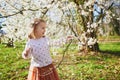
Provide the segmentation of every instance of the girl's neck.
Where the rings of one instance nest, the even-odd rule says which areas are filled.
[[[39,36],[34,39],[39,39],[43,37],[41,36]]]
[[[42,38],[42,35],[35,34],[35,39],[39,39]]]
[[[39,39],[44,37],[46,36],[36,36],[35,39]]]

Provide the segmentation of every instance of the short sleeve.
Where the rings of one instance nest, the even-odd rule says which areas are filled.
[[[46,41],[49,46],[50,44],[50,38],[46,37]]]

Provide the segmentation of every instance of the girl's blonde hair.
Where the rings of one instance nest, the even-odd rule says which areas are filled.
[[[36,28],[37,30],[37,25],[41,23],[42,22],[46,23],[43,19],[35,18],[33,23],[31,23],[31,27],[33,28],[29,35],[28,36],[29,39],[35,39],[36,38],[35,33]]]

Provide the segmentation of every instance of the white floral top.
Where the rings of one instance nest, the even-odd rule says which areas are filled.
[[[53,45],[50,41],[49,43],[49,39],[46,37],[41,37],[43,38],[35,39],[29,39],[27,43],[26,44],[25,50],[23,51],[22,56],[25,60],[26,59],[31,58],[31,66],[36,67],[41,67],[46,66],[52,63],[52,59],[50,55],[49,45]],[[28,48],[31,47],[32,48],[32,52],[31,50],[28,56],[25,56],[25,52],[27,48]],[[65,38],[64,40],[62,39],[63,42],[66,42]],[[60,41],[57,41],[59,44],[61,40],[58,40]]]

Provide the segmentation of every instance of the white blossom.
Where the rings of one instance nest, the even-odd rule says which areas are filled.
[[[94,9],[89,9],[90,12],[94,11],[92,10]]]
[[[87,29],[87,32],[90,33],[90,29]]]
[[[116,14],[112,14],[113,18],[115,15]]]
[[[90,32],[93,32],[93,29],[91,29]]]
[[[7,35],[8,31],[7,28],[3,28],[5,27],[1,28],[1,30],[3,30]]]
[[[95,23],[95,22],[91,24],[91,28],[96,28],[98,26],[97,23]]]
[[[61,10],[57,8],[52,8],[51,10],[50,8],[49,14],[48,14],[51,20],[55,22],[60,22],[61,20],[61,18],[63,14]],[[58,15],[58,13],[59,13],[59,14]]]
[[[84,8],[86,8],[88,6],[93,5],[94,1],[95,0],[89,0],[86,2],[85,0],[84,4]]]
[[[113,18],[109,15],[106,15],[105,18],[104,22],[107,24],[111,22],[111,18]]]
[[[103,35],[104,33],[102,28],[99,28],[98,30],[100,35]]]
[[[88,45],[93,45],[98,41],[96,39],[90,38],[88,41]]]
[[[89,13],[83,10],[81,12],[82,15],[87,16],[89,15]]]
[[[85,48],[82,46],[86,44],[82,42],[78,42],[78,48],[79,50],[83,50]]]
[[[31,29],[29,26],[30,23],[33,23],[33,19],[36,18],[40,18],[43,14],[46,8],[48,9],[48,11],[46,15],[45,14],[44,18],[47,22],[48,24],[47,31],[45,34],[51,37],[51,36],[54,37],[59,38],[66,35],[71,34],[71,31],[69,30],[69,26],[66,24],[70,23],[70,25],[74,26],[78,26],[79,24],[81,30],[83,30],[83,28],[80,23],[76,18],[77,15],[78,17],[78,14],[76,14],[77,9],[75,3],[71,2],[65,0],[60,1],[56,0],[53,1],[56,1],[52,4],[50,2],[54,0],[6,0],[8,1],[18,9],[21,10],[22,8],[26,10],[22,12],[24,13],[22,14],[18,14],[14,16],[8,17],[4,23],[6,24],[5,28],[7,29],[7,33],[9,34],[5,35],[10,38],[14,38],[16,40],[19,38],[25,39],[27,35],[28,35],[31,30]],[[89,33],[94,31],[99,26],[97,25],[102,23],[102,22],[101,18],[97,23],[93,22],[92,24],[91,21],[88,21],[87,26],[85,26],[87,29],[87,31],[80,35],[82,36],[80,37],[81,43],[79,43],[79,46],[81,46],[85,45],[85,41],[86,43],[88,39],[89,40],[87,44],[89,45],[93,45],[97,40],[92,38],[89,39],[90,38],[87,37],[85,33]],[[95,9],[90,8],[92,7],[90,6],[94,6],[94,1],[96,0],[87,0],[89,1],[84,1],[86,2],[82,5],[79,5],[80,11],[79,9],[80,14],[84,16],[86,18],[87,17],[89,17],[89,13]],[[5,15],[12,14],[18,11],[9,5],[7,3],[6,6],[4,6],[5,2],[5,0],[0,0],[0,4],[2,5],[0,8],[2,15]],[[103,12],[105,13],[105,18],[104,16],[103,22],[108,23],[110,22],[112,17],[111,16],[111,12],[108,10],[104,9],[104,6],[108,6],[108,4],[102,4],[106,1],[102,0],[97,0],[99,5],[99,7],[103,8]],[[57,23],[61,23],[65,24],[65,27],[62,26],[57,24]],[[32,11],[28,10],[29,8],[34,10],[38,9],[38,11]],[[60,43],[57,43],[55,42],[56,45],[60,45],[64,40],[62,42],[62,39]],[[103,34],[102,30],[99,30],[100,34]],[[76,21],[73,22],[73,18],[75,18]],[[113,14],[112,15],[114,17],[117,15]],[[71,10],[72,14],[68,11]],[[120,20],[120,18],[117,18],[117,20]],[[85,19],[85,23],[87,20]],[[64,1],[65,1],[67,2],[65,3]],[[99,8],[98,12],[100,10]],[[68,15],[69,17],[69,18],[67,17]],[[63,13],[64,11],[64,15]]]
[[[90,25],[87,25],[87,28],[90,28]]]
[[[102,4],[104,0],[99,0],[99,3]]]
[[[120,18],[117,18],[117,20],[120,20]]]

